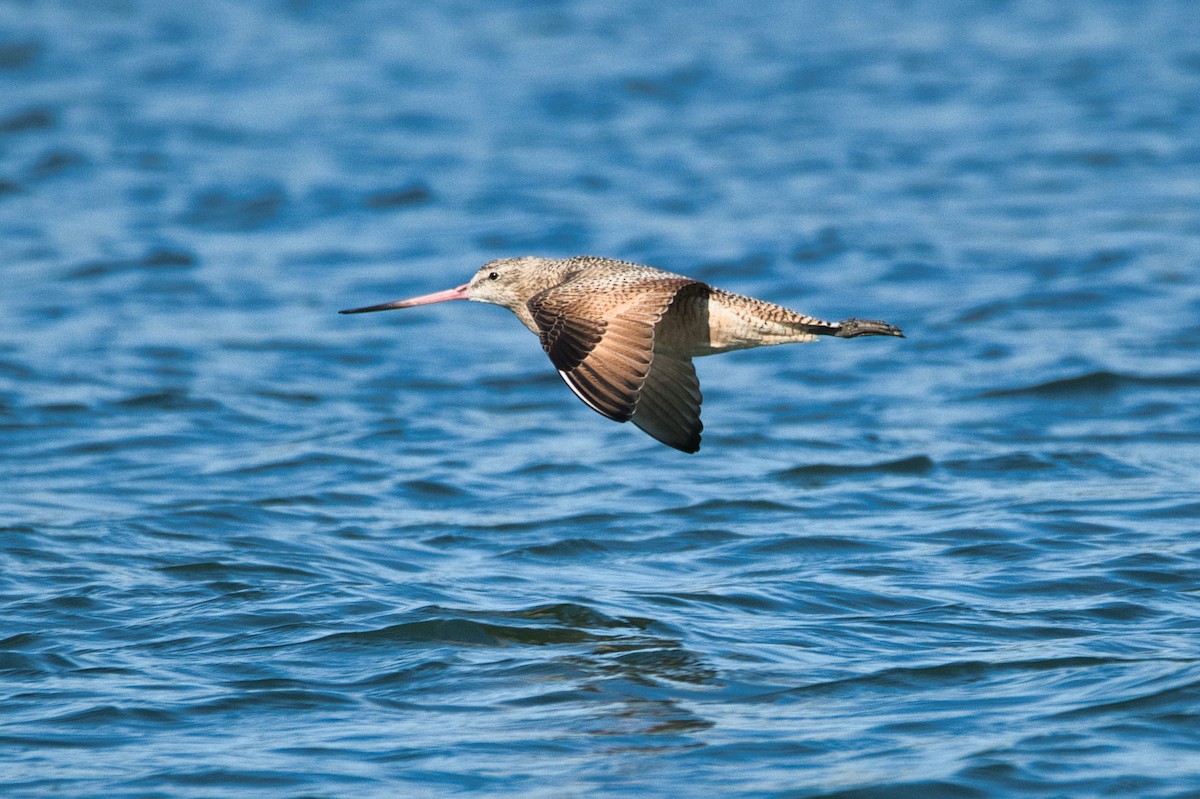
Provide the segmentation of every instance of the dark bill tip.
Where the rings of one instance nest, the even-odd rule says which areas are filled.
[[[359,308],[343,310],[338,311],[339,314],[354,314],[378,311],[388,310],[403,306],[393,302]]]

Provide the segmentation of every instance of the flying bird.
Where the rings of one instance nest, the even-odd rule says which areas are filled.
[[[814,341],[821,335],[843,338],[878,335],[904,337],[900,329],[885,322],[851,318],[833,324],[765,301],[729,292],[687,277],[638,264],[599,257],[585,256],[560,259],[525,257],[495,260],[483,265],[467,283],[448,290],[394,302],[340,311],[349,314],[404,308],[452,300],[486,302],[507,308],[536,335],[562,379],[587,406],[614,421],[632,422],[656,440],[686,453],[700,450],[702,397],[692,358],[701,356],[768,345]]]

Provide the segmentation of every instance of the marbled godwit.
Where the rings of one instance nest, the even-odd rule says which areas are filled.
[[[692,357],[774,344],[814,341],[820,334],[845,338],[876,335],[904,337],[899,328],[884,322],[854,319],[830,323],[761,300],[727,292],[696,280],[643,265],[596,257],[556,259],[524,257],[489,261],[467,283],[452,289],[404,300],[339,312],[345,314],[387,310],[461,299],[497,304],[512,311],[537,336],[556,369],[575,394],[593,410],[618,422],[630,421],[660,442],[689,453],[699,450],[702,426],[700,419],[701,394]]]

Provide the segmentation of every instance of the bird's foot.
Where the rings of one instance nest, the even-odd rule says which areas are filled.
[[[905,337],[902,331],[896,326],[880,321],[851,318],[837,323],[836,337],[850,338],[863,336],[882,335],[900,337]]]

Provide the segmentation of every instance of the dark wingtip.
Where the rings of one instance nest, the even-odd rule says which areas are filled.
[[[835,335],[839,337],[848,338],[879,335],[906,338],[900,328],[882,321],[851,318],[838,323],[838,330]]]
[[[658,440],[679,451],[689,454],[693,454],[699,451],[701,447],[701,436],[698,429],[692,435],[685,439],[666,440],[660,438]]]

